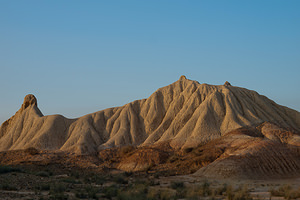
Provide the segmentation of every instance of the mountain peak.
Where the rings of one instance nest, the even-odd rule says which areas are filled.
[[[231,86],[231,85],[227,80],[224,84],[224,86]]]
[[[187,80],[186,76],[184,75],[182,75],[179,80],[181,80],[179,81]]]
[[[36,98],[33,94],[29,94],[25,96],[24,101],[22,105],[22,106],[23,111],[25,109],[29,106],[33,105],[37,106],[37,100]]]

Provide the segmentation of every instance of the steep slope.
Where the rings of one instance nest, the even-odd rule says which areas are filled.
[[[254,91],[232,86],[228,82],[219,86],[203,84],[189,80],[182,76],[179,80],[168,86],[159,89],[151,95],[148,99],[138,100],[120,107],[112,108],[86,115],[77,119],[69,120],[60,115],[48,116],[43,116],[37,107],[36,98],[32,95],[26,96],[21,109],[11,118],[2,124],[0,128],[0,151],[33,147],[41,149],[61,150],[79,153],[90,153],[106,148],[125,145],[149,145],[162,142],[170,142],[171,146],[175,148],[196,146],[218,138],[233,130],[247,126],[256,126],[264,122],[272,122],[282,127],[300,131],[300,113],[296,111],[279,105]]]

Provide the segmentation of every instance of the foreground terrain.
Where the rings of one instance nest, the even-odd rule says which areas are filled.
[[[283,162],[280,176],[272,171],[277,168],[269,165],[269,172],[260,177],[256,176],[259,172],[253,173],[251,178],[247,169],[256,165],[261,166],[268,166],[268,163],[258,162],[251,163],[251,158],[246,166],[238,168],[231,165],[216,168],[215,163],[222,159],[223,154],[227,151],[233,152],[233,148],[239,151],[237,147],[223,145],[220,150],[219,145],[224,143],[220,141],[193,148],[189,148],[179,151],[173,149],[165,143],[160,145],[140,147],[127,146],[102,150],[98,154],[80,155],[72,153],[59,151],[44,151],[33,148],[0,152],[0,199],[204,199],[291,199],[300,198],[300,177],[296,175],[300,170],[296,169],[295,173],[285,174],[293,171],[284,165],[293,165]],[[214,172],[202,173],[210,165],[214,166]],[[238,172],[245,169],[245,174]],[[232,159],[232,155],[225,159]],[[241,156],[240,161],[244,166]],[[238,134],[234,131],[233,135]]]
[[[114,170],[100,173],[87,169],[77,169],[65,168],[57,164],[53,164],[46,167],[37,165],[10,166],[0,166],[0,199],[46,199],[129,199],[211,199],[293,199],[300,198],[300,179],[262,180],[229,180],[225,179],[221,180],[209,179],[201,178],[189,175],[175,176],[161,176],[155,173],[131,173]]]

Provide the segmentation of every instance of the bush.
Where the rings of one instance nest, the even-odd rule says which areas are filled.
[[[0,187],[2,190],[17,190],[17,189],[14,185],[10,185],[7,183],[3,183],[5,184],[1,184]]]
[[[184,183],[182,182],[171,182],[171,188],[173,189],[184,188]]]
[[[133,185],[129,186],[131,187],[125,188],[125,189],[118,192],[118,199],[123,200],[135,200],[146,199],[147,191],[148,193],[147,185],[143,184],[137,184]]]
[[[89,198],[96,199],[97,197],[97,195],[96,195],[98,191],[98,189],[94,187],[90,186],[86,186],[85,189],[87,193],[87,195]]]
[[[45,177],[49,177],[50,175],[50,173],[45,171],[40,171],[35,174],[38,176]]]
[[[114,183],[115,182],[119,184],[128,184],[128,181],[121,175],[119,175],[113,178]]]
[[[252,198],[251,197],[248,189],[247,186],[244,186],[240,187],[236,190],[234,194],[234,198],[232,199],[237,200],[252,200]]]
[[[88,198],[88,196],[84,190],[78,190],[75,192],[75,196],[80,199],[84,199]]]
[[[62,182],[74,184],[81,184],[81,181],[74,178],[72,177],[68,177],[70,178],[66,178],[62,179]]]
[[[234,194],[233,187],[230,185],[226,187],[226,195],[228,200],[233,200]]]
[[[160,189],[160,192],[159,199],[163,200],[167,200],[172,199],[175,197],[175,193],[168,189]]]
[[[63,193],[59,193],[57,194],[52,194],[49,199],[52,200],[68,200],[69,198],[67,197],[69,196]]]
[[[116,197],[118,194],[118,189],[117,185],[111,185],[113,186],[106,187],[103,192],[104,192],[105,197],[110,198],[108,199],[112,199],[112,197]]]
[[[123,174],[127,177],[129,177],[133,175],[133,172],[126,172]]]
[[[51,185],[50,188],[50,194],[64,193],[66,189],[66,187],[62,184],[61,183],[55,184],[55,183]]]
[[[164,188],[159,189],[153,188],[152,189],[151,188],[147,194],[147,199],[151,200],[155,200],[159,199],[160,200],[164,200],[175,199],[176,195],[175,191],[170,189]]]
[[[80,176],[78,172],[76,171],[71,171],[70,176],[75,178],[78,179],[80,178]]]
[[[14,168],[9,166],[1,165],[0,166],[0,174],[8,173],[13,172],[22,172],[22,170],[18,168]]]
[[[224,185],[220,187],[215,189],[214,192],[215,195],[223,195],[223,193],[225,193],[227,189],[227,184],[222,184]]]
[[[99,185],[102,185],[106,182],[106,178],[105,177],[95,176],[92,181],[93,182]]]
[[[206,197],[211,195],[212,193],[211,188],[210,190],[210,185],[206,180],[203,184],[194,186],[187,189],[187,190],[186,194],[188,198],[193,198],[191,199],[198,197]]]
[[[44,184],[42,184],[35,186],[36,189],[40,191],[49,191],[50,189],[50,185],[46,183]]]
[[[148,183],[149,187],[150,186],[160,185],[159,181],[158,181],[154,179],[150,179]]]
[[[28,147],[30,148],[25,149],[25,152],[31,154],[29,155],[34,155],[39,154],[39,152],[36,148],[32,147]]]
[[[237,188],[239,189],[234,190],[232,186],[230,184],[228,187],[227,185],[226,191],[227,199],[230,200],[252,200],[252,198],[251,197],[248,189],[247,186],[244,185],[244,186]]]
[[[284,185],[280,187],[277,190],[273,189],[270,190],[271,195],[276,196],[281,196],[285,198],[286,199],[295,199],[300,197],[300,187],[298,191],[297,190],[293,190],[293,188],[289,185]]]
[[[211,191],[209,182],[205,180],[205,181],[201,186],[200,190],[202,194],[202,196],[207,196],[211,195],[212,192]]]

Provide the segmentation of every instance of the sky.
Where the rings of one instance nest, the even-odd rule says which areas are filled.
[[[300,0],[242,0],[191,0],[187,1],[169,0],[133,1],[65,0],[42,1],[38,0],[0,0],[0,124],[12,116],[20,107],[26,94],[34,94],[38,100],[38,106],[44,115],[61,114],[69,118],[74,118],[110,107],[121,106],[134,100],[147,98],[159,88],[177,81],[181,75],[201,83],[220,85],[227,81],[234,85],[254,90],[278,103],[300,111]]]

